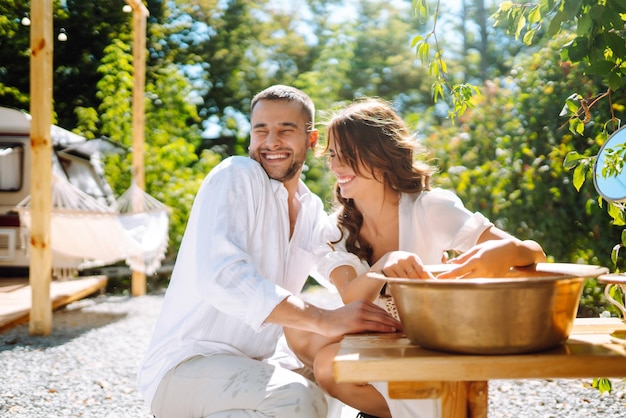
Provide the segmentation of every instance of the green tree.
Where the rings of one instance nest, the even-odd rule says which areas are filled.
[[[56,123],[68,129],[75,127],[77,123],[77,117],[74,111],[76,107],[97,107],[99,101],[96,97],[96,85],[100,76],[97,71],[106,46],[119,36],[129,32],[130,15],[122,11],[122,7],[125,3],[120,0],[105,2],[94,0],[81,1],[71,0],[53,0],[53,25],[55,38],[62,28],[67,33],[68,39],[64,42],[54,39],[53,72],[53,94]],[[0,101],[5,105],[25,109],[29,108],[30,68],[30,27],[22,25],[21,20],[30,10],[30,1],[18,2],[11,0],[1,0],[0,6]],[[151,19],[157,19],[160,13],[160,0],[147,2],[151,8]]]
[[[623,108],[623,98],[613,94],[624,87],[626,68],[623,59],[626,48],[626,34],[623,29],[626,19],[626,4],[618,0],[609,0],[599,3],[593,0],[539,0],[531,3],[515,3],[511,1],[503,1],[494,15],[496,25],[505,27],[509,32],[529,45],[538,40],[550,39],[563,32],[564,36],[557,37],[560,43],[551,61],[562,61],[564,67],[573,68],[586,78],[600,81],[592,85],[583,83],[583,89],[571,92],[562,100],[565,104],[559,114],[569,116],[568,124],[570,132],[582,136],[576,140],[591,144],[582,150],[571,150],[563,159],[567,168],[575,167],[573,183],[579,191],[592,168],[598,146],[620,125],[615,112]],[[437,79],[434,84],[435,99],[444,95],[442,85],[449,85],[445,63],[441,57],[442,51],[438,50],[430,66]],[[451,86],[456,115],[461,114],[472,105],[473,90],[460,85]],[[613,224],[619,226],[626,225],[626,214],[613,203],[608,203],[608,213],[613,219]],[[427,62],[430,58],[429,44],[425,38],[419,37],[413,41],[418,51]],[[428,4],[423,0],[413,0],[413,9],[420,16],[428,15]],[[607,112],[600,111],[594,116],[591,108],[596,108],[604,97],[609,104],[604,108]],[[626,246],[626,234],[622,234],[623,238],[618,240],[617,248]],[[603,112],[606,118],[598,121],[597,116]],[[581,207],[588,211],[588,204]],[[613,250],[613,261],[617,259]]]
[[[396,107],[404,111],[414,111],[423,110],[429,102],[431,80],[417,60],[415,54],[409,47],[413,35],[423,30],[423,26],[409,15],[406,9],[397,7],[392,3],[375,0],[358,2],[358,19],[354,23],[354,30],[349,34],[355,37],[355,47],[350,67],[347,73],[350,84],[342,90],[341,98],[347,101],[359,96],[378,96],[395,102]]]
[[[590,0],[540,0],[536,3],[519,4],[508,1],[502,2],[498,11],[494,15],[496,22],[508,28],[510,33],[522,38],[526,44],[531,44],[536,37],[550,37],[571,28],[573,35],[561,47],[561,59],[579,67],[584,75],[601,79],[603,87],[588,91],[574,91],[565,102],[562,113],[569,115],[569,128],[571,132],[585,137],[598,139],[602,142],[621,125],[621,121],[616,113],[619,109],[624,110],[623,97],[615,95],[626,87],[626,65],[624,58],[626,51],[626,3],[619,0],[609,0],[602,2]],[[588,149],[583,152],[572,151],[565,161],[567,168],[574,168],[574,184],[577,189],[581,188],[586,178],[590,177],[594,162],[597,157],[593,151]],[[626,212],[621,205],[614,202],[607,202],[608,212],[616,226],[626,226]],[[626,233],[623,233],[617,244],[613,247],[612,260],[619,271],[618,257],[619,249],[626,246]],[[595,115],[598,106],[604,104],[611,114],[599,122]],[[624,167],[618,151],[610,163],[617,167]]]
[[[474,98],[474,108],[469,110],[459,120],[458,126],[449,128],[446,134],[439,133],[428,138],[429,145],[442,165],[442,178],[447,186],[452,186],[469,206],[484,213],[501,227],[520,237],[535,239],[542,243],[548,255],[561,262],[585,262],[610,266],[610,254],[606,250],[619,235],[619,230],[608,223],[604,211],[597,205],[596,194],[590,183],[578,193],[572,186],[570,177],[563,164],[566,155],[572,151],[597,152],[600,143],[599,139],[586,139],[567,131],[567,118],[558,116],[564,99],[574,90],[592,90],[599,86],[599,80],[584,76],[579,69],[553,59],[558,52],[562,37],[557,37],[537,53],[517,59],[510,76],[487,83],[481,96]],[[610,114],[606,111],[597,115],[596,121]]]
[[[21,21],[24,17],[28,18],[29,4],[20,4],[16,1],[1,1],[0,6],[0,101],[3,105],[23,109],[29,109],[29,72],[30,46],[29,27],[22,25]]]

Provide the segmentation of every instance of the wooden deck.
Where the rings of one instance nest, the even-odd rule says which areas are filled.
[[[0,332],[11,327],[28,321],[31,307],[31,288],[27,278],[2,278],[0,281]],[[54,280],[51,282],[50,295],[53,310],[56,310],[73,302],[84,298],[96,292],[103,290],[107,283],[107,276],[89,276],[63,281]]]

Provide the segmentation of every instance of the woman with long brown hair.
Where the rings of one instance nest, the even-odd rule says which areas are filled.
[[[383,282],[368,277],[367,273],[373,271],[390,277],[435,278],[425,266],[445,262],[452,265],[451,269],[441,274],[438,278],[481,277],[498,277],[511,268],[545,261],[545,255],[540,245],[533,241],[522,241],[499,229],[480,213],[471,213],[453,192],[431,187],[430,181],[435,169],[417,156],[418,145],[404,122],[388,103],[379,99],[367,98],[356,101],[340,111],[329,121],[326,131],[327,142],[325,151],[330,169],[336,177],[336,199],[338,204],[333,216],[340,231],[340,238],[330,244],[334,250],[317,269],[326,275],[339,292],[344,303],[365,299],[387,306],[393,314],[393,302]],[[440,415],[439,400],[389,400],[385,383],[360,384],[336,383],[332,371],[332,361],[338,347],[338,342],[286,329],[286,336],[294,351],[305,364],[312,366],[317,383],[329,394],[365,413],[381,417],[434,417]],[[358,257],[361,266],[358,270],[340,263],[346,252]]]

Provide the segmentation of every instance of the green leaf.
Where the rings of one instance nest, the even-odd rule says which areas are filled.
[[[512,1],[507,1],[500,2],[499,9],[500,10],[505,12],[510,10],[513,8],[514,4]]]
[[[517,22],[515,34],[515,38],[518,39],[523,29],[525,28],[526,24],[526,19],[522,14]]]
[[[581,61],[587,57],[590,51],[589,46],[589,41],[586,37],[579,36],[572,41],[568,46],[564,48],[567,52],[568,58],[573,61]]]
[[[423,38],[425,37],[418,35],[414,37],[413,38],[411,42],[411,48],[416,47],[417,43],[425,39]]]
[[[610,72],[608,79],[609,87],[612,91],[616,91],[620,89],[624,84],[624,81],[621,76],[615,68],[614,70]]]
[[[528,31],[527,31],[522,40],[525,45],[531,45],[534,37],[537,32],[537,30],[538,29],[534,28]]]
[[[618,264],[617,263],[619,252],[619,250],[623,247],[619,244],[616,244],[613,248],[611,252],[611,260],[614,265]]]
[[[541,12],[539,6],[540,5],[535,5],[535,6],[531,8],[528,14],[528,22],[529,26],[532,25],[539,23],[541,19]]]
[[[614,62],[606,60],[598,60],[600,61],[591,62],[586,72],[589,74],[593,74],[603,76],[607,76],[615,66]]]
[[[428,3],[426,0],[413,0],[412,3],[412,8],[417,17],[421,20],[425,20],[428,16],[429,14]]]
[[[568,121],[569,125],[569,129],[571,133],[582,135],[584,132],[584,124],[582,120],[578,118],[572,118]]]
[[[443,59],[439,58],[439,62],[440,62],[441,69],[443,73],[447,73],[447,65],[445,61]]]
[[[592,23],[591,17],[587,14],[584,14],[578,18],[576,33],[579,35],[587,35],[591,29]]]
[[[437,103],[438,98],[444,96],[443,86],[441,82],[442,81],[436,81],[433,85],[433,98],[435,103]]]
[[[424,42],[419,42],[416,49],[417,51],[417,53],[421,60],[423,64],[426,64],[427,62],[424,57],[425,55],[424,51],[426,47],[427,49],[428,44]]]
[[[576,151],[571,151],[567,153],[563,164],[566,169],[570,169],[574,167],[579,164],[581,160],[585,159],[585,157],[580,154]]]
[[[563,4],[563,11],[565,12],[566,16],[565,20],[571,21],[575,19],[579,14],[583,0],[567,0],[567,4]]]
[[[615,204],[612,203],[608,205],[607,211],[613,220],[613,224],[617,226],[625,225],[624,224],[623,213],[621,209]]]
[[[558,33],[561,29],[561,25],[566,19],[566,14],[563,10],[559,10],[555,15],[550,22],[548,29],[547,35],[548,37],[552,37]]]
[[[574,171],[573,178],[573,184],[577,191],[581,191],[580,190],[585,181],[586,175],[586,164],[580,164],[578,165],[577,165]]]
[[[626,53],[626,40],[614,32],[608,32],[604,33],[605,41],[610,48],[613,53],[613,57],[623,57]]]
[[[608,392],[610,393],[612,390],[612,384],[610,380],[606,378],[594,378],[592,383],[592,387],[597,388],[601,393]]]

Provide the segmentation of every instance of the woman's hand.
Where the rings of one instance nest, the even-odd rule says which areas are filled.
[[[445,272],[438,275],[437,278],[445,279],[454,278],[483,277],[504,277],[514,265],[511,255],[511,240],[502,239],[487,241],[476,245],[466,252],[448,261],[448,263],[456,266]]]
[[[386,254],[377,261],[372,268],[373,271],[379,270],[385,275],[389,277],[413,278],[424,279],[433,279],[434,276],[431,272],[427,271],[421,259],[414,253],[403,251],[393,251]]]
[[[533,241],[524,241],[511,237],[489,240],[481,242],[459,256],[452,259],[447,263],[457,265],[450,270],[436,276],[441,279],[454,278],[483,277],[487,278],[498,277],[505,277],[512,267],[519,267],[545,261],[545,255],[539,246]]]

